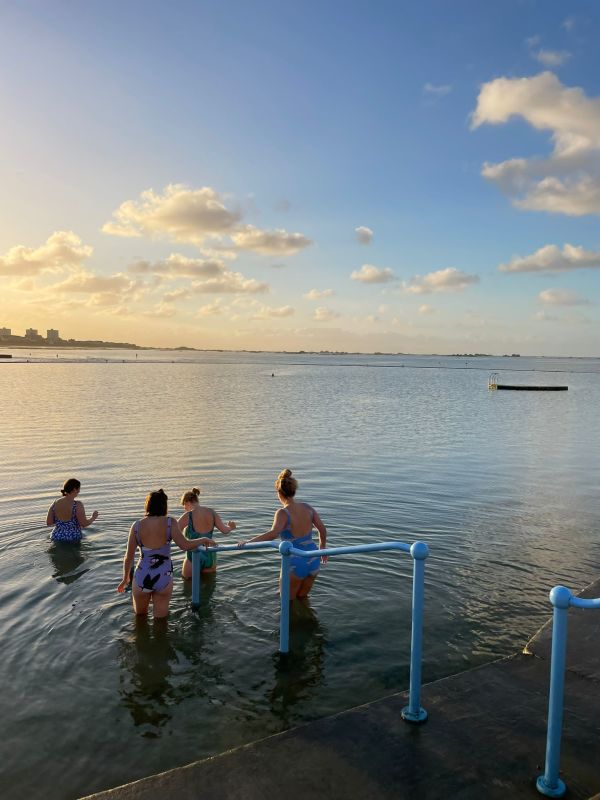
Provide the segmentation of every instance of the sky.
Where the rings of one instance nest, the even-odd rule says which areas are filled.
[[[118,0],[0,0],[0,325],[22,335],[26,327],[59,329],[63,338],[127,341],[146,346],[230,349],[435,353],[476,352],[600,357],[600,5],[594,0],[505,0],[500,4],[469,0],[425,0],[421,3],[290,0]]]

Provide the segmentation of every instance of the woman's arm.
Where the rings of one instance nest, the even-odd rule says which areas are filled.
[[[317,512],[313,508],[313,523],[317,530],[319,534],[319,549],[325,549],[327,540],[327,532],[326,528],[324,524],[320,518]],[[325,555],[321,557],[321,562],[326,563],[329,557]]]
[[[244,542],[239,542],[237,547],[242,547],[246,544],[264,541],[268,541],[276,539],[285,528],[287,517],[283,509],[280,509],[275,512],[272,529],[260,535],[258,535]]]
[[[224,524],[219,515],[215,512],[213,512],[214,518],[214,525],[220,532],[224,534],[228,534],[237,528],[235,521],[229,520],[227,524]]]
[[[126,553],[123,562],[123,579],[117,588],[118,593],[123,593],[130,582],[131,578],[131,571],[135,555],[136,546],[135,527],[135,523],[130,529]]]
[[[55,503],[53,503],[49,509],[47,515],[46,526],[51,526],[55,524],[55,516],[54,507]]]
[[[90,526],[98,517],[98,511],[94,511],[89,519],[86,518],[84,507],[81,501],[76,501],[76,516],[78,521],[81,528],[86,528]]]
[[[172,538],[179,548],[183,550],[193,550],[200,546],[211,547],[216,544],[210,538],[202,538],[191,540],[187,539],[182,533],[177,524],[172,527],[171,533]],[[176,522],[178,521],[174,520],[172,521]]]
[[[188,524],[189,514],[188,512],[184,512],[177,522],[182,535]]]

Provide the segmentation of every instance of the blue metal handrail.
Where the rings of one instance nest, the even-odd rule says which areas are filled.
[[[281,557],[280,626],[279,653],[285,654],[289,652],[290,572],[290,555],[310,558],[392,550],[409,553],[413,560],[413,581],[409,704],[401,710],[401,716],[406,722],[423,723],[427,718],[427,711],[420,706],[424,596],[424,563],[429,554],[428,546],[423,542],[417,541],[410,545],[400,542],[387,542],[311,550],[304,550],[293,547],[291,541],[285,540],[280,543],[270,541],[249,543],[240,548],[236,545],[221,545],[207,548],[207,552],[219,552],[236,551],[240,553],[263,549],[277,549]],[[198,548],[192,551],[192,608],[196,609],[200,606],[201,584],[200,575],[201,571],[200,552]]]
[[[536,787],[541,794],[551,797],[561,797],[566,792],[566,786],[559,776],[559,770],[563,709],[566,656],[568,610],[570,606],[581,608],[593,608],[600,609],[600,599],[586,599],[575,597],[568,588],[558,585],[551,590],[549,598],[554,608],[550,673],[550,681],[545,771],[537,778]]]

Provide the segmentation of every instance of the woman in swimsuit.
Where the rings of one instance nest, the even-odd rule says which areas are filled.
[[[193,541],[186,539],[180,531],[177,520],[167,515],[167,495],[161,489],[147,495],[145,503],[145,517],[131,525],[127,548],[123,563],[123,579],[117,588],[118,592],[123,593],[131,580],[131,571],[137,546],[141,554],[133,577],[132,594],[134,612],[139,615],[146,615],[151,601],[153,605],[154,619],[167,617],[173,587],[172,578],[173,567],[170,554],[172,541],[183,550],[189,550],[203,546],[207,547],[213,544],[212,539],[200,538]]]
[[[212,509],[200,505],[198,500],[200,493],[200,489],[195,488],[184,493],[181,499],[181,503],[186,513],[182,515],[178,521],[179,526],[188,540],[194,540],[200,537],[206,537],[212,540],[214,527],[224,534],[228,534],[237,528],[236,524],[232,519],[225,525],[218,514]],[[212,573],[216,572],[217,553],[201,552],[201,573]],[[182,570],[182,576],[186,579],[192,579],[192,564],[191,553],[187,551]]]
[[[94,511],[89,519],[86,517],[83,504],[76,499],[79,494],[81,487],[80,481],[74,478],[70,478],[65,483],[61,491],[62,497],[55,501],[48,510],[46,526],[54,525],[54,529],[51,535],[51,541],[57,542],[80,543],[82,538],[82,529],[91,525],[98,518],[98,511]]]
[[[273,523],[271,530],[238,545],[242,548],[246,543],[272,540],[278,537],[291,542],[294,548],[310,551],[318,549],[312,538],[312,527],[316,528],[319,534],[319,549],[324,549],[326,545],[327,531],[316,510],[307,504],[294,500],[298,483],[288,468],[279,473],[275,486],[279,500],[283,507],[275,512]],[[290,600],[297,599],[301,600],[306,598],[315,580],[320,566],[318,557],[305,557],[291,555],[290,560]],[[321,556],[321,562],[326,564],[327,556]]]

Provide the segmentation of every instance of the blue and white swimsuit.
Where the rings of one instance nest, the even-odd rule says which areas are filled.
[[[77,543],[81,542],[82,536],[82,530],[77,517],[77,502],[74,500],[71,517],[68,521],[59,520],[56,516],[53,504],[52,508],[55,526],[51,535],[52,542],[60,542]]]
[[[296,556],[292,554],[290,558],[290,569],[297,578],[303,579],[317,574],[320,566],[320,560],[319,556],[309,557]],[[290,541],[294,548],[305,550],[305,551],[318,550],[318,546],[312,539],[312,526],[310,532],[304,536],[300,537],[294,538],[291,529],[291,516],[287,508],[284,508],[288,519],[286,528],[280,534],[281,539]],[[314,510],[309,506],[305,506],[310,509],[314,519]]]

